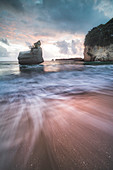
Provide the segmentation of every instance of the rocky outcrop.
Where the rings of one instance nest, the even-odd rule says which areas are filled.
[[[40,46],[41,44],[39,40],[38,42],[33,44],[36,45],[32,47],[30,51],[28,51],[20,52],[18,58],[19,64],[24,65],[28,65],[39,64],[43,62],[44,62],[42,55],[42,48]]]
[[[84,52],[84,61],[113,61],[113,17],[110,21],[105,24],[102,24],[97,27],[94,28],[90,31],[88,33],[85,38],[85,42],[84,43],[85,47]]]
[[[42,57],[42,48],[38,48],[40,49],[33,49],[33,51],[30,51],[20,52],[18,58],[19,64],[24,65],[41,64],[40,63],[44,62],[43,58]]]

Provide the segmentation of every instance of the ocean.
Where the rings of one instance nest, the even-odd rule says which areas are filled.
[[[85,169],[90,170],[107,169],[112,170],[113,168],[113,122],[113,65],[85,65],[81,62],[76,64],[51,61],[47,61],[40,65],[28,66],[19,66],[17,62],[0,62],[0,170],[69,170],[80,170]]]
[[[94,91],[92,92],[100,91],[104,89],[111,90],[113,86],[113,65],[100,65],[96,66],[92,65],[74,64],[66,64],[54,62],[45,62],[45,63],[41,65],[27,66],[19,66],[18,63],[14,62],[1,62],[0,65],[0,99],[3,99],[5,97],[14,98],[18,99],[18,96],[23,95],[20,97],[24,97],[26,98],[30,96],[32,97],[35,96],[41,98],[61,98],[65,96],[65,95],[69,95]]]

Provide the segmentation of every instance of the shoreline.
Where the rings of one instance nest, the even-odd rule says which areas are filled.
[[[52,63],[65,64],[63,63],[68,64],[77,64],[92,65],[102,65],[106,64],[104,65],[109,64],[113,64],[113,61],[84,61],[84,59],[82,60],[76,60],[76,58],[74,59],[71,58],[67,59],[63,59],[49,60],[45,60],[43,63],[39,64],[30,64],[33,65],[43,65],[45,63]],[[15,63],[13,64],[18,64],[19,66],[18,61],[0,61],[0,64],[5,63],[3,64]]]

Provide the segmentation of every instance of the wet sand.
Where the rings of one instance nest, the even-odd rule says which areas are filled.
[[[112,92],[108,92],[104,91],[103,94],[99,93],[85,93],[81,95],[77,95],[69,96],[64,99],[42,99],[20,100],[15,101],[8,103],[4,102],[0,103],[1,107],[0,134],[1,134],[0,141],[0,170],[112,170],[113,168],[113,96]]]

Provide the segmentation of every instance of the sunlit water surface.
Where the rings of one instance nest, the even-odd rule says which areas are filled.
[[[0,65],[0,170],[52,170],[50,169],[57,170],[83,170],[81,169],[96,170],[113,170],[113,164],[113,105],[113,65],[104,65],[98,66],[78,64],[70,64],[51,62],[46,62],[42,65],[28,66],[20,66],[15,62],[10,63],[8,62],[1,62]]]

